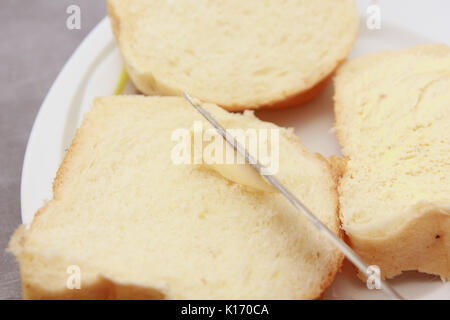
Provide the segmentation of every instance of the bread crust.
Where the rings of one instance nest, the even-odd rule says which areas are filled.
[[[232,112],[241,111],[248,109],[253,110],[259,110],[270,109],[275,110],[279,109],[295,107],[300,106],[309,102],[313,100],[324,90],[331,80],[335,72],[336,68],[313,87],[299,92],[292,95],[281,100],[276,101],[257,107],[235,106],[231,107],[223,106],[220,107]],[[340,63],[337,64],[340,65]]]
[[[341,222],[339,216],[340,209],[339,206],[338,185],[340,177],[343,173],[342,169],[345,164],[345,159],[335,156],[333,156],[328,159],[324,158],[321,154],[315,152],[314,156],[325,164],[331,174],[333,182],[332,188],[334,189],[334,199],[336,211],[336,229],[332,230],[339,238],[344,240],[345,235],[341,227]],[[335,261],[334,268],[330,271],[326,280],[322,283],[320,295],[313,300],[322,300],[326,290],[332,285],[336,277],[342,270],[343,263],[345,258],[344,254],[339,250],[335,248],[335,253],[333,259]]]

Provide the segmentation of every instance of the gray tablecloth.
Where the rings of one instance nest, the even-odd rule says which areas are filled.
[[[106,14],[105,0],[1,0],[0,9],[0,91],[0,105],[1,109],[0,120],[0,285],[0,299],[21,299],[20,279],[16,263],[13,257],[5,251],[11,234],[20,223],[20,181],[23,158],[28,137],[36,114],[46,94],[61,68],[81,41],[89,32]],[[65,12],[70,5],[80,6],[81,29],[69,30],[66,26],[66,21],[69,15]]]

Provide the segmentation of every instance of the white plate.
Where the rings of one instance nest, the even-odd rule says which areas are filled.
[[[112,95],[122,68],[122,62],[109,25],[109,21],[106,17],[87,37],[69,60],[56,80],[42,105],[34,124],[28,143],[23,166],[21,193],[22,219],[24,223],[29,223],[44,201],[52,198],[51,184],[58,167],[85,112],[89,110],[94,97]],[[301,107],[278,111],[266,111],[256,113],[261,118],[281,125],[294,127],[297,134],[309,149],[327,156],[341,153],[332,129],[334,120],[332,104],[332,86],[330,85],[320,96],[308,105]],[[387,49],[399,48],[431,41],[406,30],[384,23],[382,30],[373,32],[362,26],[354,49],[351,55],[358,56],[364,53]],[[433,298],[450,299],[450,283],[444,284],[439,278],[415,272],[408,272],[390,282],[407,298],[419,299]],[[325,294],[326,299],[374,299],[385,298],[381,292],[367,289],[361,281],[357,279],[351,265],[346,261],[343,271]],[[126,92],[133,92],[132,84],[127,84]]]

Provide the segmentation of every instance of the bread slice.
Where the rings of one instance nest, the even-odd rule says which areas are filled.
[[[450,47],[436,44],[409,48],[404,50],[372,54],[347,62],[338,72],[335,82],[335,105],[337,134],[344,154],[348,159],[344,175],[339,184],[341,221],[352,245],[369,263],[378,265],[385,277],[391,278],[406,270],[415,270],[438,275],[448,279],[450,275]]]
[[[278,193],[262,192],[232,182],[206,166],[174,164],[170,156],[176,143],[170,139],[172,134],[178,128],[190,129],[194,121],[203,119],[183,98],[175,97],[117,96],[95,100],[93,108],[86,116],[54,180],[54,198],[40,209],[29,228],[20,227],[11,240],[10,249],[16,256],[20,266],[24,297],[30,299],[88,299],[141,298],[160,299],[311,299],[319,297],[332,282],[341,265],[343,255]],[[294,193],[304,201],[327,226],[339,234],[337,207],[336,177],[325,159],[306,150],[292,131],[259,120],[250,112],[243,114],[231,114],[214,105],[206,105],[207,109],[227,128],[280,129],[280,162],[278,176]],[[70,266],[78,266],[81,273],[81,290],[68,290],[65,285],[76,268],[66,269]]]
[[[136,87],[143,93],[149,95],[180,95],[183,90],[202,100],[215,103],[230,111],[238,111],[246,109],[276,108],[294,106],[311,100],[323,89],[334,70],[348,56],[357,34],[358,19],[354,0],[327,0],[315,1],[281,0],[255,1],[229,0],[225,1],[197,0],[170,1],[166,0],[108,0],[108,9],[116,39],[128,72]]]

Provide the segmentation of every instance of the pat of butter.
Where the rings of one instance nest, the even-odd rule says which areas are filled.
[[[209,168],[214,170],[225,178],[231,181],[248,187],[255,190],[266,192],[274,192],[274,188],[259,174],[255,168],[248,163],[242,164],[208,164],[204,162],[202,164]]]
[[[245,161],[242,156],[235,151],[224,139],[223,144],[225,148],[225,152],[236,152],[237,157],[233,163],[226,163],[225,158],[223,159],[222,163],[212,162],[205,161],[203,154],[205,146],[202,142],[202,151],[194,142],[194,152],[200,152],[202,161],[199,164],[215,171],[223,177],[228,180],[254,190],[265,192],[274,192],[276,191],[270,183],[262,176],[258,172],[252,165]],[[194,128],[191,128],[191,134],[194,135]],[[216,138],[223,139],[218,133]]]

